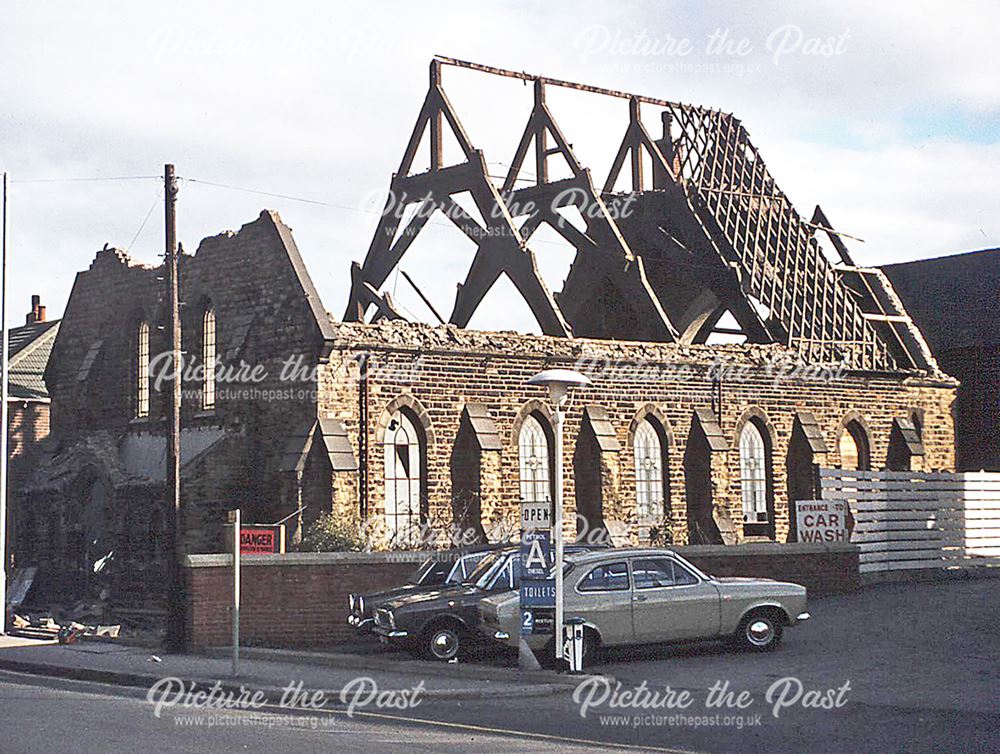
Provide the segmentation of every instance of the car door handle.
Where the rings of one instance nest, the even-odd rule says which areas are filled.
[[[647,599],[647,597],[643,595],[635,595],[632,599],[636,602],[645,602]]]

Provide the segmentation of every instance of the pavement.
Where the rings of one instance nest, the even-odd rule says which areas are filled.
[[[234,675],[231,654],[228,649],[195,654],[168,654],[146,648],[92,641],[63,645],[54,642],[0,636],[0,670],[59,678],[149,689],[164,677],[175,677],[202,688],[219,682],[221,689],[255,688],[264,691],[270,699],[279,699],[289,684],[301,684],[303,690],[325,691],[335,707],[343,689],[356,686],[359,678],[371,678],[380,690],[409,690],[420,684],[423,699],[487,699],[499,697],[536,696],[570,692],[577,681],[550,671],[521,671],[515,668],[423,662],[388,656],[325,652],[300,652],[253,648],[241,649],[238,675]]]

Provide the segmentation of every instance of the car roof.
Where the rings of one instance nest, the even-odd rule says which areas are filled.
[[[444,550],[439,550],[431,552],[429,559],[445,562],[451,562],[470,555],[479,554],[488,554],[488,553],[514,547],[511,543],[491,543],[485,544],[472,545]]]
[[[611,558],[646,556],[654,556],[675,555],[674,551],[666,548],[615,548],[611,549],[596,550],[567,554],[566,558],[570,563],[583,565],[587,563],[601,561]]]

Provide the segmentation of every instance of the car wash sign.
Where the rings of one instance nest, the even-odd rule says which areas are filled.
[[[846,502],[837,500],[812,500],[810,501],[797,501],[796,506],[797,536],[799,542],[823,543],[828,542],[841,542],[848,541],[847,524],[848,511]]]
[[[529,635],[536,632],[535,617],[535,608],[550,609],[555,606],[555,582],[550,576],[554,562],[551,525],[551,503],[545,502],[522,503],[521,512],[520,579],[519,592],[522,635]]]

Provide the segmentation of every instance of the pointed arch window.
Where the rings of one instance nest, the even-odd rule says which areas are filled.
[[[202,390],[202,409],[210,410],[216,406],[216,316],[213,308],[209,307],[204,312],[202,324],[202,359],[204,368]]]
[[[149,324],[145,321],[140,321],[137,327],[136,336],[136,398],[135,411],[137,418],[149,417]]]
[[[755,422],[749,420],[741,432],[739,444],[743,514],[745,524],[768,523],[766,447],[763,436]]]
[[[533,415],[529,415],[524,421],[520,429],[518,440],[520,467],[520,493],[522,502],[551,502],[549,467],[549,452],[547,436],[539,420]]]
[[[635,462],[637,515],[640,521],[657,518],[666,512],[665,497],[663,444],[659,432],[648,417],[638,426],[633,439],[633,446]]]
[[[385,486],[385,516],[388,540],[393,543],[412,542],[418,537],[421,520],[421,505],[423,484],[423,438],[407,411],[399,410],[393,414],[387,427],[384,440]]]
[[[842,469],[849,470],[870,470],[870,452],[866,432],[858,420],[852,418],[843,428],[838,443]]]

